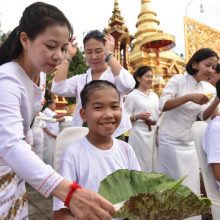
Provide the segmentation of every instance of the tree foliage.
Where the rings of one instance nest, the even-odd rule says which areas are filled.
[[[0,32],[0,45],[5,41],[11,32],[12,31],[10,31],[6,33],[1,33],[1,29]]]

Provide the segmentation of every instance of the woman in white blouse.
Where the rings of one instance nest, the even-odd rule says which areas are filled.
[[[76,217],[81,220],[96,219],[111,219],[110,213],[114,212],[113,206],[103,198],[97,194],[85,189],[78,189],[72,194],[71,181],[65,179],[53,170],[51,166],[47,165],[31,150],[31,146],[24,140],[35,116],[41,109],[40,99],[42,90],[39,88],[40,72],[50,73],[58,64],[64,60],[64,52],[69,40],[72,36],[72,28],[69,22],[62,12],[54,6],[40,2],[36,2],[27,7],[24,11],[19,23],[19,26],[14,29],[0,48],[0,219],[11,219],[15,220],[28,219],[28,213],[27,198],[25,186],[25,180],[37,190],[45,196],[52,195],[66,202]]]
[[[168,82],[160,99],[160,110],[164,112],[160,123],[159,134],[159,156],[161,171],[174,179],[178,179],[184,176],[187,176],[183,183],[196,193],[200,192],[199,166],[196,152],[190,129],[192,125],[198,118],[201,120],[205,120],[209,118],[215,110],[220,101],[217,96],[209,103],[209,99],[205,94],[213,91],[213,90],[207,81],[215,70],[219,58],[217,53],[207,48],[202,48],[194,53],[193,55],[186,65],[186,69],[187,73],[183,75],[182,74],[174,75]],[[196,217],[191,219],[200,219]]]
[[[133,89],[135,85],[135,82],[132,75],[125,69],[121,65],[118,61],[113,55],[114,51],[115,42],[113,37],[109,34],[105,35],[99,30],[93,30],[88,32],[84,38],[83,41],[85,52],[85,58],[90,67],[85,74],[77,75],[67,79],[67,74],[69,66],[68,62],[62,64],[58,66],[56,72],[52,85],[52,92],[59,96],[72,97],[77,97],[77,102],[72,124],[72,126],[82,126],[83,122],[79,114],[81,107],[80,93],[86,84],[92,80],[106,80],[111,82],[115,84],[121,96],[125,95]],[[131,123],[129,117],[127,113],[124,109],[123,102],[121,97],[122,115],[121,122],[119,126],[116,130],[113,135],[115,137],[120,136],[131,128]],[[74,55],[76,51],[74,46],[76,46],[74,42],[70,42],[68,53],[68,60],[71,60]]]
[[[133,147],[142,170],[146,172],[153,172],[153,145],[154,147],[153,140],[154,136],[153,133],[153,128],[157,121],[159,117],[159,99],[156,93],[151,90],[152,86],[153,78],[153,73],[151,68],[147,66],[140,66],[134,74],[134,78],[136,82],[135,89],[130,93],[126,96],[124,104],[125,108],[129,115],[132,123],[132,128],[130,131],[129,139],[128,140],[129,144]]]

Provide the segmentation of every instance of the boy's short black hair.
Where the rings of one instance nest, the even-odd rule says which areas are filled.
[[[119,97],[119,102],[120,100],[120,94],[115,85],[112,83],[106,80],[93,80],[91,81],[87,84],[85,86],[82,90],[80,94],[81,101],[83,109],[84,108],[85,108],[88,102],[90,94],[95,90],[102,89],[110,88],[115,89]]]

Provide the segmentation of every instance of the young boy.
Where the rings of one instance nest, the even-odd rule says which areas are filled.
[[[86,122],[89,128],[89,132],[86,137],[81,138],[66,148],[63,157],[61,161],[60,172],[63,176],[70,180],[75,180],[82,186],[97,192],[101,181],[108,175],[119,169],[140,170],[140,168],[135,154],[132,148],[128,143],[112,137],[112,135],[120,123],[122,112],[120,105],[120,96],[114,84],[107,81],[99,80],[93,80],[85,86],[81,93],[82,107],[80,114],[84,122]],[[70,212],[59,199],[54,198],[54,203],[53,207],[54,213],[54,220],[61,220],[74,219]]]

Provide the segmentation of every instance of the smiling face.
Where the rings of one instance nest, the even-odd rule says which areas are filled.
[[[197,81],[207,81],[215,71],[218,61],[217,57],[211,57],[206,59],[205,59],[197,63],[198,62],[195,62],[192,64],[193,68],[197,70],[197,72],[194,76]]]
[[[64,53],[67,46],[68,45],[69,33],[67,26],[53,25],[46,28],[44,32],[40,33],[34,40],[29,39],[26,34],[27,33],[22,32],[20,37],[22,44],[24,48],[24,54],[25,59],[24,66],[27,72],[38,73],[42,71],[46,73],[50,73],[57,65],[59,65],[64,58]]]
[[[137,77],[138,82],[139,80],[139,84],[138,88],[140,88],[144,90],[146,90],[150,88],[151,88],[153,81],[153,72],[150,70],[148,71],[141,76],[142,77]]]
[[[110,138],[118,126],[121,120],[121,116],[122,112],[120,105],[120,98],[117,92],[114,88],[101,88],[103,89],[98,89],[94,90],[90,93],[88,101],[85,107],[81,109],[80,114],[84,122],[87,122],[87,124],[89,128],[89,136],[95,138],[99,137],[101,138],[105,137]]]

